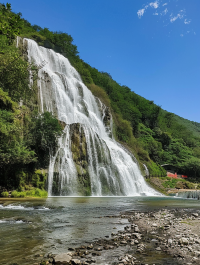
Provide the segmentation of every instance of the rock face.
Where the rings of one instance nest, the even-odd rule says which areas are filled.
[[[91,186],[89,174],[88,169],[88,161],[87,146],[85,134],[83,129],[80,125],[80,124],[77,123],[75,124],[70,125],[71,143],[71,148],[73,160],[75,164],[78,176],[79,188],[80,189],[82,194],[86,196],[92,195],[91,194]]]
[[[24,41],[23,43],[23,38],[19,37],[17,37],[16,41],[16,45],[19,49],[19,50],[23,56],[26,61],[28,61],[28,52],[27,48],[28,46],[27,41]]]
[[[88,161],[87,144],[85,134],[82,126],[78,123],[74,123],[66,126],[69,126],[69,135],[70,139],[69,143],[72,155],[72,158],[74,163],[77,176],[78,185],[77,186],[77,192],[82,195],[85,196],[90,196],[91,194],[91,185],[89,173],[88,168]],[[61,192],[61,189],[59,181],[59,173],[55,171],[54,172],[53,177],[53,181],[52,190],[54,195],[59,196]],[[63,127],[67,124],[63,123],[62,123]]]

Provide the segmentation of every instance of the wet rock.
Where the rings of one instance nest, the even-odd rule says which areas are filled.
[[[88,244],[87,249],[93,249],[93,245],[91,245],[93,244],[89,245]]]
[[[137,233],[132,233],[132,236],[140,240],[141,238],[141,234]]]
[[[81,264],[81,261],[77,259],[73,259],[71,260],[72,264],[77,265]]]
[[[134,230],[135,232],[139,232],[140,231],[138,227],[135,227]]]
[[[173,239],[168,239],[168,244],[171,245],[173,241],[171,240]]]
[[[190,244],[189,243],[188,239],[183,237],[179,239],[179,244],[186,245]]]
[[[102,251],[102,248],[100,247],[95,248],[96,251]]]
[[[192,213],[192,216],[197,217],[199,216],[198,213]]]
[[[73,251],[75,251],[75,248],[71,247],[69,247],[68,250]]]
[[[161,249],[162,248],[158,247],[154,250],[159,251],[161,251]]]

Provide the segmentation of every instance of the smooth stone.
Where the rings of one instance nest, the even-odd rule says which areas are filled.
[[[192,213],[192,216],[197,217],[199,216],[198,213]]]
[[[161,249],[162,248],[158,247],[154,250],[161,251]]]
[[[184,238],[180,238],[179,240],[179,244],[188,245],[189,243],[188,239],[183,237]]]
[[[198,257],[200,257],[200,251],[194,251],[194,254]]]
[[[168,239],[168,244],[170,244],[171,245],[173,241],[171,240],[173,239]]]
[[[54,257],[54,260],[55,264],[65,263],[69,263],[72,259],[72,257],[66,253],[61,254],[57,255]]]

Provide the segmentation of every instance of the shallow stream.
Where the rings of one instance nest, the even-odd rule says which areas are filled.
[[[0,200],[0,256],[1,264],[12,264],[16,263],[21,265],[32,264],[42,259],[43,255],[49,253],[55,254],[68,252],[68,247],[77,247],[88,242],[89,243],[97,239],[108,237],[111,233],[122,229],[129,222],[125,219],[121,219],[118,215],[122,212],[139,210],[142,211],[153,210],[166,207],[171,208],[200,208],[200,203],[196,200],[192,200],[169,197],[52,197],[45,199],[14,199]],[[112,254],[116,257],[116,252]],[[115,251],[120,253],[120,250]]]

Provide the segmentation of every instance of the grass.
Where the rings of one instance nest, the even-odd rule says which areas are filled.
[[[195,225],[190,222],[182,221],[179,223],[182,223],[193,226]]]

